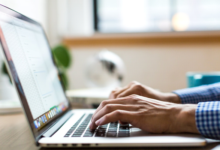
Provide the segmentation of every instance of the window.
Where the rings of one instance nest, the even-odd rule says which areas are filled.
[[[220,30],[220,0],[94,0],[95,29],[100,32],[108,33],[117,32],[161,32],[184,31],[201,31]]]

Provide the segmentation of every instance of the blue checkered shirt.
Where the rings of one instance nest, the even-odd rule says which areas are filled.
[[[194,104],[198,104],[195,114],[196,118],[196,123],[198,131],[205,137],[213,138],[216,139],[220,139],[220,83],[215,83],[217,84],[206,85],[198,87],[191,88],[173,91],[180,97],[182,103],[185,104],[189,103]]]

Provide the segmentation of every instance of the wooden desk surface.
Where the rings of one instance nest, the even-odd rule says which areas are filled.
[[[43,150],[43,148],[37,147],[35,146],[33,138],[28,126],[28,125],[23,114],[21,112],[21,114],[1,115],[0,116],[0,150],[15,150],[13,149],[20,150],[35,150],[39,149]],[[148,148],[151,149],[159,150],[166,149],[182,149],[180,150],[186,149],[184,150],[193,149],[211,149],[219,147],[219,143],[211,143],[213,144],[209,144],[205,147],[199,148],[155,148]],[[96,148],[89,148],[90,150],[93,149],[98,149]],[[137,148],[140,149],[149,149],[147,148]],[[119,148],[122,149],[129,149],[127,148]],[[136,148],[128,148],[131,149],[138,149]],[[109,149],[107,148],[102,148],[105,149]],[[85,149],[87,148],[82,148]]]

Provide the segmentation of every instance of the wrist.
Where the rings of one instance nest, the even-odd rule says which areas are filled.
[[[175,119],[174,123],[175,121],[176,128],[177,130],[176,131],[180,133],[180,132],[193,133],[199,133],[198,128],[197,130],[196,123],[195,112],[197,108],[197,105],[195,104],[184,104],[186,105],[181,104],[177,109],[178,109],[178,113],[175,114],[177,114],[175,118]]]
[[[177,94],[173,93],[164,93],[163,100],[164,98],[164,102],[165,101],[174,103],[181,104],[181,99],[180,98]]]

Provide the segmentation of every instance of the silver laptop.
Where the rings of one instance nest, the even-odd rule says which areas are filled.
[[[138,147],[171,146],[203,146],[206,144],[206,140],[199,135],[187,134],[182,134],[178,135],[174,134],[164,135],[159,135],[149,134],[137,128],[133,127],[129,124],[125,124],[121,125],[117,122],[112,122],[108,124],[97,127],[97,129],[92,131],[89,128],[90,120],[94,111],[93,109],[79,109],[71,110],[70,104],[67,99],[61,83],[59,79],[57,67],[54,63],[50,48],[46,37],[42,27],[39,23],[4,6],[0,5],[0,35],[1,47],[6,64],[13,82],[15,86],[22,105],[36,144],[45,147]]]

